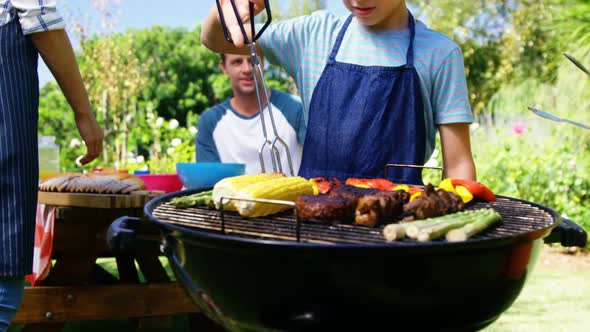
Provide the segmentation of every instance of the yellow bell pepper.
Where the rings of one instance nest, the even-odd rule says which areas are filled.
[[[414,199],[422,194],[422,191],[418,191],[420,192],[416,192],[410,196],[410,200],[408,201],[412,202]]]
[[[439,184],[439,188],[444,190],[450,192],[456,193],[455,187],[453,186],[451,178],[446,178]]]
[[[455,186],[455,193],[459,196],[460,196],[463,202],[463,203],[467,203],[473,199],[473,195],[472,194],[466,187],[459,185],[457,186]]]
[[[312,178],[313,179],[309,179],[310,184],[311,183],[313,191],[313,195],[318,195],[319,193],[319,187],[316,181]]]
[[[409,186],[407,185],[398,185],[394,187],[393,186],[392,191],[393,191],[404,190],[402,191],[409,192]]]

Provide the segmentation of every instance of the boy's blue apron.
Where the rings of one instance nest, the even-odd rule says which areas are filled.
[[[326,66],[314,90],[310,105],[307,131],[299,175],[308,178],[322,176],[333,176],[345,181],[348,177],[367,178],[383,177],[386,164],[396,163],[401,164],[423,165],[426,141],[424,113],[418,74],[414,66],[414,56],[413,47],[415,32],[415,21],[410,13],[410,40],[407,52],[406,65],[397,67],[367,66],[337,62],[336,58],[344,36],[353,16],[349,17],[340,31]],[[422,184],[421,169],[390,167],[387,171],[388,178],[398,183]]]
[[[37,138],[39,89],[37,71],[38,53],[30,38],[23,35],[17,15],[13,14],[14,19],[5,25],[0,26],[0,277],[14,277],[23,276],[30,273],[32,269],[38,182]]]

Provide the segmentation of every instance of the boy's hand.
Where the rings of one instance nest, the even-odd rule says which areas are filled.
[[[230,0],[219,0],[221,5],[226,25],[234,44],[238,48],[244,47],[244,38],[232,6]],[[249,23],[250,19],[249,3],[254,3],[254,17],[266,8],[263,0],[233,0],[239,12],[242,23]],[[245,29],[248,35],[248,38],[251,40],[249,24],[245,24]]]

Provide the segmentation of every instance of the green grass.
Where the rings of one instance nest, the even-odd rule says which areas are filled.
[[[544,267],[536,267],[516,302],[494,323],[482,331],[487,332],[583,332],[590,331],[590,272],[573,272],[551,271]],[[114,320],[110,321],[86,321],[66,324],[65,332],[123,332],[134,331],[134,324],[127,320]],[[190,332],[189,323],[186,316],[177,316],[172,321],[172,325],[165,329],[142,329],[141,332]],[[107,260],[100,263],[106,268],[111,270],[115,267]],[[20,331],[20,327],[12,326],[8,332],[15,332]]]
[[[551,332],[581,332],[590,331],[590,272],[573,272],[551,271],[544,268],[535,270],[525,285],[523,290],[516,302],[494,323],[482,331],[489,332],[530,332],[534,331]]]

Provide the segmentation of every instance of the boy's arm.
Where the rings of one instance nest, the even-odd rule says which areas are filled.
[[[92,112],[87,92],[84,85],[69,38],[64,29],[60,29],[30,34],[31,39],[58,83],[68,102],[74,111],[76,124],[79,132],[87,147],[87,154],[79,161],[83,164],[89,163],[101,154],[103,143],[103,133]]]
[[[474,162],[472,157],[470,141],[469,124],[465,123],[455,123],[451,124],[443,124],[439,126],[439,130],[441,141],[443,160],[444,178],[452,178],[472,180],[476,180],[476,171]]]
[[[201,43],[214,52],[228,54],[240,54],[249,55],[248,47],[244,47],[244,39],[233,9],[229,0],[220,0],[222,9],[224,14],[225,22],[234,43],[232,44],[226,41],[216,3],[213,5],[203,23],[201,34]],[[255,15],[265,9],[263,0],[234,0],[241,16],[243,22],[249,22],[249,2],[254,3]],[[251,41],[250,24],[244,23],[244,27],[249,38]],[[258,51],[260,54],[260,47],[258,46]]]

